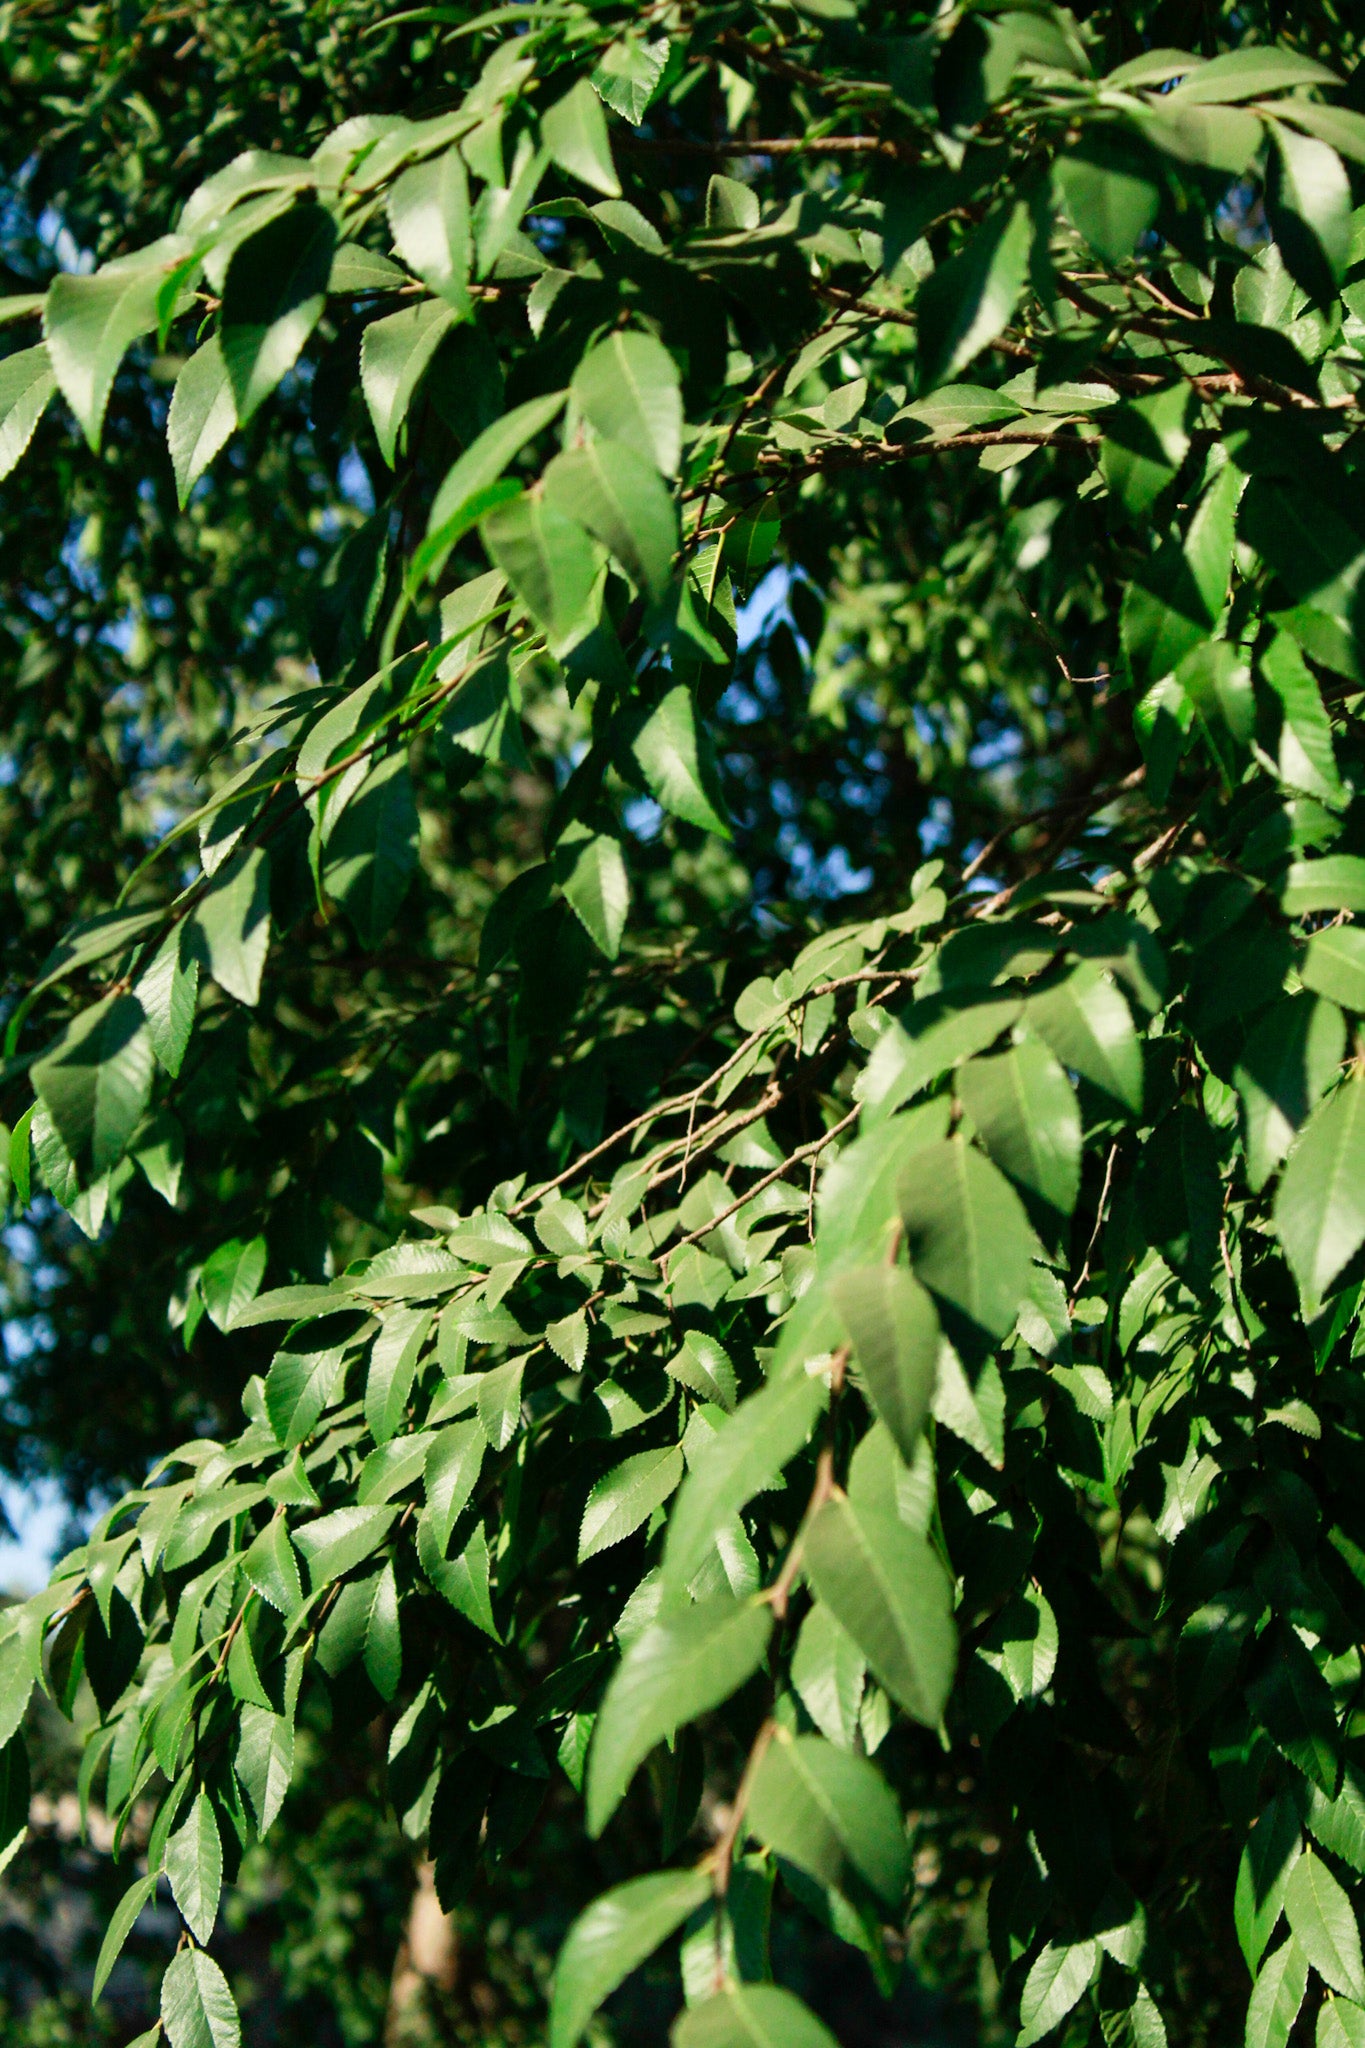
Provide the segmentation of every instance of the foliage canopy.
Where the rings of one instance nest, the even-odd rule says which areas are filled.
[[[161,1992],[170,2048],[237,2043],[237,2004],[211,1948],[223,1889],[289,1794],[299,1715],[385,1735],[381,1790],[449,1905],[518,1854],[567,1781],[605,1874],[557,1961],[549,2048],[573,2048],[632,1970],[680,1936],[677,2048],[833,2039],[768,1964],[775,1885],[890,1979],[924,1925],[1016,2041],[1184,2042],[1365,2039],[1357,1886],[1365,1867],[1361,1299],[1365,1252],[1365,854],[1359,430],[1365,325],[1365,117],[1350,104],[1354,43],[1328,9],[1165,48],[1152,23],[993,3],[920,16],[856,3],[543,5],[332,15],[356,62],[331,47],[249,146],[131,200],[117,149],[103,191],[72,137],[49,202],[72,246],[47,288],[1,301],[0,462],[16,502],[39,467],[46,540],[77,510],[87,574],[45,592],[33,542],[5,624],[20,653],[11,745],[64,872],[8,880],[45,946],[6,1019],[12,1206],[42,1231],[62,1211],[177,1333],[146,1396],[159,1462],[92,1428],[83,1476],[131,1481],[39,1596],[0,1617],[0,1808],[17,1849],[28,1805],[21,1724],[35,1686],[69,1711],[84,1681],[100,1710],[81,1780],[121,1827],[151,1806],[145,1865],[111,1924],[100,1981],[162,1874],[186,1928]],[[74,770],[98,781],[95,736],[119,769],[77,857]]]

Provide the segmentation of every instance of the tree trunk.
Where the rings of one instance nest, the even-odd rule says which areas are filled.
[[[450,1996],[456,1987],[459,1968],[459,1947],[454,1922],[442,1909],[435,1890],[433,1863],[425,1857],[419,1865],[405,1932],[395,1959],[384,2036],[384,2048],[421,2048],[441,2038],[437,2001]]]

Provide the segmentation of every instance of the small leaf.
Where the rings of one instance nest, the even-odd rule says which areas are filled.
[[[303,1595],[297,1561],[283,1514],[277,1514],[255,1538],[242,1557],[242,1568],[248,1581],[278,1612],[287,1617],[295,1613],[302,1603]]]
[[[1107,974],[1084,960],[1062,981],[1028,998],[1024,1012],[1027,1023],[1050,1047],[1063,1066],[1074,1070],[1138,1116],[1141,1112],[1143,1096],[1143,1056],[1127,1004]]]
[[[9,475],[23,456],[41,417],[58,386],[46,345],[39,345],[8,356],[0,364],[0,480]]]
[[[670,1376],[706,1401],[715,1403],[729,1413],[733,1412],[737,1402],[738,1388],[733,1364],[723,1347],[714,1339],[701,1332],[693,1330],[685,1333],[681,1349],[665,1368]]]
[[[664,345],[651,335],[636,331],[616,332],[587,353],[572,376],[571,398],[600,435],[650,455],[664,476],[676,475],[680,460],[683,411],[678,369]]]
[[[1247,1178],[1252,1190],[1259,1190],[1285,1157],[1302,1126],[1339,1072],[1346,1044],[1346,1023],[1335,1003],[1299,993],[1281,1000],[1265,1011],[1248,1038],[1232,1075],[1240,1101]],[[1309,981],[1308,963],[1333,957],[1314,951],[1321,941],[1351,935],[1339,931],[1319,933],[1311,943],[1303,977]]]
[[[650,789],[665,810],[702,829],[729,839],[730,829],[719,807],[715,768],[706,729],[698,723],[691,691],[683,684],[668,691],[634,738],[633,751]]]
[[[643,1452],[629,1458],[597,1482],[588,1497],[580,1530],[578,1559],[580,1563],[632,1535],[675,1490],[683,1477],[683,1453],[679,1446]]]
[[[1278,122],[1272,125],[1273,150],[1265,206],[1277,247],[1289,272],[1319,305],[1331,304],[1350,261],[1352,250],[1352,197],[1349,177],[1338,153],[1328,142],[1300,134]]]
[[[294,1533],[294,1541],[307,1562],[313,1592],[348,1572],[374,1552],[385,1539],[399,1511],[393,1506],[347,1506],[302,1525]]]
[[[481,1421],[458,1422],[437,1433],[425,1455],[424,1480],[426,1506],[437,1545],[443,1557],[456,1523],[471,1498],[481,1472],[487,1441]]]
[[[501,569],[546,634],[553,653],[563,653],[589,629],[588,608],[597,577],[597,559],[586,530],[545,497],[523,493],[489,512],[480,522],[480,532],[492,560]]]
[[[154,1872],[135,1880],[121,1898],[111,1917],[101,1945],[95,1967],[91,1993],[92,2004],[97,2002],[127,1940],[142,1912],[156,1891],[159,1876]]]
[[[197,995],[199,969],[197,959],[181,960],[181,928],[175,927],[168,935],[133,989],[143,1008],[153,1049],[160,1064],[174,1079],[179,1073],[193,1025]]]
[[[873,1406],[889,1429],[905,1461],[913,1462],[933,1395],[940,1339],[939,1320],[928,1292],[903,1268],[880,1266],[851,1269],[836,1276],[831,1284],[831,1296],[850,1334]]]
[[[599,439],[556,456],[544,471],[543,486],[547,501],[604,543],[635,584],[653,601],[659,601],[668,585],[678,541],[678,519],[675,505],[653,464],[634,448],[610,439]]]
[[[729,1987],[684,2011],[671,2033],[671,2048],[839,2048],[832,2034],[795,1995],[775,1985],[760,1983]]]
[[[236,405],[220,338],[215,333],[191,355],[176,379],[167,420],[167,436],[180,506],[184,507],[195,484],[230,437],[237,425]]]
[[[563,835],[555,851],[555,869],[565,898],[597,947],[609,960],[617,958],[630,905],[630,887],[619,840],[604,834],[580,834],[571,830]]]
[[[187,930],[187,945],[223,989],[236,1000],[252,1007],[259,1001],[261,978],[270,941],[270,858],[265,846],[255,846],[235,855],[215,875],[208,893],[199,901]]]
[[[1245,2033],[1245,2048],[1285,2048],[1306,1992],[1308,1964],[1303,1952],[1292,1937],[1276,1950],[1264,1965],[1257,1979],[1249,2004]]]
[[[254,1813],[258,1833],[263,1838],[277,1817],[292,1780],[294,1761],[294,1730],[292,1717],[247,1704],[241,1709],[239,1734],[234,1767]]]
[[[1332,1989],[1359,2004],[1365,2003],[1365,1975],[1359,1931],[1350,1898],[1319,1856],[1308,1850],[1296,1862],[1285,1886],[1284,1908],[1294,1939],[1311,1965]]]
[[[23,1845],[28,1832],[31,1784],[27,1748],[23,1735],[15,1733],[0,1748],[0,1872],[4,1871],[13,1860]]]
[[[858,1731],[858,1716],[864,1690],[866,1663],[861,1652],[827,1607],[815,1602],[802,1624],[792,1662],[792,1683],[817,1729],[842,1749],[854,1749]]]
[[[959,1136],[926,1147],[912,1156],[899,1181],[898,1197],[914,1269],[920,1280],[979,1332],[998,1340],[1008,1335],[1029,1292],[1035,1239],[1020,1199],[994,1166]]]
[[[1016,2048],[1028,2048],[1052,2030],[1072,2011],[1088,1987],[1099,1959],[1099,1947],[1093,1939],[1060,1946],[1049,1943],[1036,1958],[1025,1981],[1020,2004],[1021,2029],[1016,2039]]]
[[[439,573],[456,541],[481,518],[495,500],[490,496],[510,463],[562,410],[568,393],[557,392],[526,401],[497,418],[480,433],[446,475],[435,496],[428,522],[427,538],[414,557],[411,574],[414,580]],[[506,494],[516,496],[516,487],[509,483],[504,488]]]
[[[133,995],[110,995],[77,1017],[32,1070],[34,1084],[72,1158],[86,1166],[94,1177],[118,1163],[142,1117],[150,1097],[154,1060],[142,1006]]]
[[[659,1741],[718,1705],[745,1683],[763,1658],[773,1626],[770,1608],[760,1603],[742,1603],[723,1597],[680,1610],[666,1611],[632,1641],[608,1687],[595,1727],[588,1770],[587,1815],[589,1833],[599,1836],[627,1788],[636,1769]]]
[[[1334,926],[1312,934],[1300,972],[1303,985],[1358,1015],[1365,1015],[1365,930],[1351,926]]]
[[[382,456],[393,467],[398,435],[409,410],[414,393],[456,316],[449,307],[438,300],[429,300],[368,324],[361,341],[361,383]]]
[[[837,1498],[822,1505],[807,1534],[806,1569],[812,1588],[861,1650],[873,1672],[912,1717],[932,1729],[941,1719],[956,1660],[956,1637],[951,1615],[951,1590],[943,1568],[925,1540],[889,1514]]]
[[[217,1820],[207,1791],[201,1787],[184,1822],[167,1842],[165,1867],[176,1905],[194,1937],[202,1944],[210,1940],[217,1917],[223,1874],[222,1846]]]
[[[700,1451],[670,1517],[663,1560],[663,1585],[670,1594],[682,1594],[704,1562],[717,1536],[752,1496],[768,1486],[806,1442],[816,1418],[829,1397],[822,1379],[795,1374],[771,1383],[744,1401]]]
[[[619,197],[622,189],[613,164],[607,127],[598,96],[587,79],[581,79],[568,93],[547,109],[541,120],[541,135],[553,161],[570,176],[610,197]]]
[[[866,1759],[847,1753],[816,1736],[795,1736],[778,1726],[751,1785],[747,1819],[754,1837],[823,1883],[845,1888],[849,1870],[855,1871],[890,1909],[899,1906],[909,1871],[909,1852],[899,1806],[876,1769]]]
[[[103,266],[90,275],[62,272],[53,279],[44,302],[43,327],[51,368],[92,449],[98,449],[105,411],[115,375],[129,344],[158,325],[158,301],[164,282],[186,253],[188,245],[173,235]]]
[[[737,180],[721,174],[715,174],[708,180],[705,216],[707,229],[720,233],[751,232],[757,229],[760,219],[760,204],[758,196],[750,187]]]
[[[323,311],[336,231],[331,215],[324,207],[310,203],[294,206],[265,225],[236,249],[229,265],[224,287],[219,337],[239,421],[245,424],[295,363]]]
[[[1299,1286],[1305,1317],[1317,1315],[1333,1281],[1365,1240],[1365,1079],[1352,1075],[1317,1108],[1290,1154],[1274,1201],[1274,1226]]]
[[[933,272],[920,289],[917,306],[919,329],[918,385],[922,393],[950,380],[1001,333],[1012,316],[1026,283],[1034,228],[1029,207],[1024,201],[1009,201],[997,208],[972,234],[964,249]]]
[[[346,911],[363,946],[373,951],[387,935],[402,904],[418,862],[419,821],[407,753],[399,751],[385,756],[368,774],[325,833],[321,869],[324,888]]]
[[[217,1964],[200,1948],[185,1948],[174,1956],[163,1979],[161,1995],[161,2020],[173,2048],[240,2048],[240,2023],[236,2004],[226,1979]]]
[[[467,175],[459,147],[454,146],[441,155],[432,157],[402,173],[389,194],[388,209],[396,250],[410,268],[462,317],[470,311],[468,284],[472,254],[470,210]]]
[[[576,2048],[594,2012],[613,1991],[709,1897],[711,1887],[709,1873],[699,1870],[660,1872],[634,1879],[597,1898],[578,1918],[565,1940],[556,1965],[549,2028],[549,2048]]]
[[[971,1060],[959,1071],[957,1092],[987,1152],[1010,1177],[1062,1215],[1071,1215],[1079,1193],[1081,1160],[1081,1117],[1075,1094],[1064,1071],[1045,1046],[1026,1039],[994,1058]]]

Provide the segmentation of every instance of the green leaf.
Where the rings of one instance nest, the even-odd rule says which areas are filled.
[[[385,756],[368,774],[325,833],[321,870],[324,887],[346,912],[365,948],[374,950],[390,930],[418,864],[419,820],[407,754],[400,751]]]
[[[1099,1945],[1092,1939],[1061,1945],[1047,1944],[1033,1963],[1023,1988],[1020,2007],[1021,2028],[1016,2040],[1016,2048],[1028,2048],[1054,2029],[1072,2011],[1088,1987],[1099,1959]]]
[[[1309,1849],[1299,1858],[1289,1876],[1284,1895],[1284,1908],[1294,1940],[1317,1972],[1332,1989],[1360,2004],[1365,2002],[1365,1975],[1359,1931],[1350,1899],[1322,1859]]]
[[[1292,1630],[1280,1628],[1269,1641],[1273,1653],[1260,1674],[1246,1689],[1247,1702],[1257,1721],[1285,1757],[1330,1798],[1334,1798],[1341,1773],[1338,1726],[1331,1689],[1301,1639]]]
[[[23,1845],[28,1834],[31,1785],[27,1747],[23,1736],[15,1732],[0,1748],[0,1872],[4,1871],[14,1859]]]
[[[634,448],[610,439],[600,439],[557,455],[546,468],[543,483],[547,502],[592,534],[607,547],[638,587],[653,601],[659,601],[667,587],[678,542],[678,516],[672,499],[653,464]]]
[[[217,1820],[207,1792],[201,1787],[184,1822],[167,1842],[165,1868],[177,1907],[196,1940],[205,1944],[211,1937],[218,1912],[223,1876],[223,1854]]]
[[[831,1296],[849,1332],[872,1405],[887,1426],[906,1461],[913,1462],[933,1395],[941,1337],[937,1314],[926,1290],[904,1268],[883,1265],[846,1270],[831,1281]]]
[[[176,379],[167,420],[167,438],[180,506],[184,507],[195,484],[225,444],[237,426],[236,404],[220,337],[215,333],[191,355]]]
[[[1341,85],[1341,79],[1325,65],[1292,49],[1276,46],[1253,46],[1221,54],[1210,61],[1194,66],[1169,97],[1184,103],[1203,105],[1247,99],[1255,99],[1309,85]]]
[[[1110,264],[1119,265],[1130,260],[1141,237],[1155,224],[1160,204],[1160,191],[1151,160],[1121,128],[1089,124],[1078,141],[1055,159],[1054,174],[1064,205],[1075,227],[1097,254]]]
[[[172,1078],[178,1076],[194,1023],[199,968],[197,960],[182,961],[181,928],[173,927],[135,986],[135,993],[146,1015],[148,1031],[156,1058]]]
[[[1141,1115],[1143,1096],[1143,1056],[1128,1007],[1109,976],[1088,961],[1082,961],[1061,981],[1027,999],[1025,1011],[1027,1026],[1048,1044],[1063,1066],[1081,1075],[1135,1114]]]
[[[1064,1071],[1044,1046],[1027,1039],[994,1058],[970,1060],[958,1073],[957,1092],[987,1152],[1010,1177],[1062,1215],[1071,1215],[1079,1193],[1081,1158],[1081,1118],[1075,1094]]]
[[[1329,1998],[1319,2010],[1315,2038],[1315,2048],[1365,2048],[1365,2009],[1351,2001]]]
[[[818,1736],[794,1736],[780,1725],[774,1732],[751,1785],[747,1819],[753,1837],[824,1883],[845,1888],[850,1870],[856,1872],[891,1910],[900,1904],[909,1872],[909,1851],[898,1802],[870,1761],[836,1748]]]
[[[1292,1937],[1276,1950],[1264,1965],[1257,1979],[1249,2005],[1245,2033],[1245,2048],[1287,2048],[1290,2031],[1301,2007],[1307,1986],[1307,1959]]]
[[[363,1656],[365,1670],[380,1697],[390,1703],[396,1695],[402,1674],[401,1628],[398,1592],[393,1564],[391,1559],[378,1577],[367,1623]]]
[[[277,1817],[293,1777],[295,1737],[292,1717],[247,1704],[240,1711],[240,1730],[235,1757],[235,1771],[254,1813],[258,1834],[263,1838]]]
[[[181,1949],[172,1960],[163,1979],[161,1994],[161,2020],[173,2048],[240,2048],[240,2024],[235,2000],[220,1967],[200,1948]]]
[[[72,1158],[98,1177],[122,1157],[148,1105],[155,1061],[142,1007],[134,995],[110,995],[77,1016],[32,1070],[34,1084]]]
[[[1300,790],[1339,810],[1347,800],[1335,762],[1331,726],[1315,679],[1290,636],[1281,631],[1261,658],[1261,672],[1279,699],[1283,713],[1278,760],[1280,779],[1289,787]]]
[[[1239,1863],[1234,1902],[1234,1918],[1239,1944],[1250,1971],[1254,1976],[1280,1918],[1288,1879],[1301,1854],[1302,1845],[1296,1801],[1283,1792],[1271,1800],[1250,1831]]]
[[[810,1585],[864,1654],[870,1669],[910,1716],[930,1728],[939,1726],[956,1659],[956,1637],[951,1615],[951,1589],[943,1568],[927,1543],[892,1515],[838,1497],[822,1505],[807,1534],[805,1564]]]
[[[730,1987],[689,2008],[680,2017],[671,2033],[671,2048],[838,2048],[833,2036],[795,1995],[777,1986],[761,1983]]]
[[[669,1519],[662,1569],[664,1589],[671,1595],[680,1597],[706,1559],[717,1536],[750,1498],[767,1487],[804,1445],[829,1395],[822,1379],[797,1373],[770,1383],[743,1402],[699,1451]]]
[[[581,80],[543,113],[541,124],[542,139],[556,165],[570,176],[610,197],[619,197],[622,189],[613,165],[608,132],[600,101],[588,79]]]
[[[853,1092],[864,1105],[864,1119],[870,1124],[880,1121],[964,1059],[987,1048],[1020,1016],[1020,998],[1006,995],[978,1001],[953,990],[915,1002],[881,1034]]]
[[[803,1621],[792,1661],[792,1683],[817,1729],[842,1749],[853,1749],[858,1733],[858,1715],[864,1688],[866,1664],[860,1650],[826,1607],[816,1601]]]
[[[1271,128],[1273,147],[1265,206],[1277,247],[1289,272],[1318,304],[1331,304],[1350,261],[1352,238],[1352,197],[1349,177],[1338,153],[1328,142],[1300,134],[1277,122]]]
[[[468,284],[472,255],[470,206],[465,165],[459,148],[455,145],[441,155],[430,158],[404,172],[389,192],[388,211],[396,250],[409,267],[463,318],[471,308]]]
[[[664,476],[676,475],[680,460],[683,411],[678,370],[668,350],[653,336],[633,330],[615,333],[589,351],[575,370],[570,387],[571,400],[601,436],[649,455]]]
[[[40,345],[11,354],[0,363],[0,480],[9,475],[25,453],[38,423],[57,388],[57,382],[46,345]]]
[[[705,216],[706,228],[721,233],[749,233],[757,229],[760,219],[760,204],[758,196],[747,184],[721,174],[715,174],[708,181]]]
[[[1001,205],[973,232],[964,249],[934,271],[921,288],[917,300],[919,343],[917,382],[922,393],[950,380],[1001,334],[1017,307],[1027,278],[1034,231],[1030,205],[1018,199]]]
[[[683,1477],[684,1461],[680,1446],[642,1452],[626,1460],[598,1481],[588,1496],[580,1529],[578,1557],[579,1564],[631,1535],[673,1494]]]
[[[630,887],[619,840],[607,834],[589,834],[581,828],[570,828],[561,838],[555,852],[554,865],[563,895],[601,953],[611,960],[618,956],[630,903]]]
[[[817,1246],[822,1270],[830,1271],[843,1262],[865,1263],[869,1256],[884,1250],[887,1233],[898,1216],[896,1192],[902,1171],[916,1151],[947,1136],[952,1105],[942,1096],[888,1120],[844,1149],[823,1174],[817,1200]]]
[[[714,1339],[697,1330],[688,1330],[684,1335],[681,1349],[666,1367],[669,1375],[708,1402],[713,1402],[729,1413],[733,1413],[738,1397],[738,1387],[733,1364],[723,1347]]]
[[[480,522],[480,532],[492,560],[502,570],[537,622],[544,628],[553,653],[563,653],[588,631],[591,623],[588,610],[597,577],[597,558],[585,529],[544,497],[523,493],[489,512]]]
[[[1315,1785],[1308,1788],[1307,1826],[1315,1839],[1361,1874],[1365,1875],[1365,1779],[1354,1765],[1348,1762],[1343,1769],[1340,1789],[1335,1798],[1331,1798]]]
[[[423,1570],[440,1593],[457,1611],[493,1641],[501,1641],[492,1611],[490,1583],[490,1557],[486,1534],[481,1522],[476,1524],[462,1553],[455,1560],[446,1560],[437,1552],[429,1520],[425,1515],[418,1523],[418,1551]]]
[[[290,1540],[284,1515],[276,1514],[254,1539],[243,1557],[242,1568],[248,1581],[278,1612],[287,1617],[292,1616],[302,1604],[303,1594],[296,1556]]]
[[[384,461],[393,467],[398,436],[415,393],[440,344],[456,320],[450,307],[438,300],[428,300],[367,325],[361,342],[361,384]]]
[[[365,1420],[377,1445],[387,1444],[401,1428],[415,1379],[420,1355],[433,1323],[433,1311],[428,1308],[398,1308],[389,1312],[373,1342],[365,1389]]]
[[[593,2015],[606,1998],[710,1896],[710,1875],[704,1870],[662,1871],[633,1879],[596,1899],[577,1919],[564,1942],[556,1964],[549,2025],[549,2048],[576,2048]]]
[[[705,726],[698,723],[691,690],[679,684],[665,694],[634,738],[633,751],[650,789],[665,810],[702,829],[729,839],[731,831],[721,811],[714,760]]]
[[[1190,446],[1188,423],[1192,397],[1186,385],[1178,383],[1110,409],[1105,416],[1100,465],[1107,485],[1131,518],[1140,519],[1149,512],[1164,488],[1172,482]]]
[[[53,279],[44,302],[43,325],[50,367],[92,450],[98,448],[108,399],[117,370],[130,343],[158,325],[158,300],[163,283],[187,252],[188,244],[173,236],[107,264],[89,276],[63,272]]]
[[[436,1434],[425,1456],[424,1479],[426,1508],[439,1551],[444,1556],[456,1523],[471,1498],[481,1471],[488,1438],[479,1420],[456,1423]]]
[[[244,425],[294,365],[323,312],[336,231],[331,214],[319,205],[304,203],[277,216],[237,248],[227,269],[218,334],[239,420]]]
[[[520,1426],[522,1411],[522,1384],[525,1362],[524,1357],[510,1360],[503,1365],[483,1374],[478,1388],[478,1410],[480,1425],[491,1448],[496,1451],[504,1449],[512,1440]]]
[[[489,507],[488,493],[521,450],[554,419],[563,408],[568,393],[562,391],[531,399],[503,414],[480,433],[447,474],[437,492],[428,521],[427,539],[413,558],[411,577],[414,581],[439,572],[456,541],[480,519]]]
[[[1029,1293],[1035,1239],[1022,1203],[997,1168],[959,1136],[926,1147],[911,1158],[898,1183],[898,1200],[916,1275],[978,1331],[998,1340],[1009,1334]]]
[[[633,126],[639,125],[663,76],[669,55],[669,42],[665,35],[650,43],[635,35],[629,35],[607,46],[589,82],[607,105]]]
[[[1304,986],[1357,1014],[1365,1014],[1365,930],[1349,926],[1333,926],[1311,935],[1305,957],[1299,971]],[[1333,1066],[1340,1060],[1342,1047]]]
[[[1248,1038],[1232,1075],[1240,1101],[1248,1183],[1258,1192],[1289,1151],[1295,1137],[1339,1071],[1346,1044],[1346,1023],[1335,1003],[1300,994],[1283,999],[1266,1011]],[[1321,940],[1341,938],[1342,931],[1318,934],[1310,944],[1309,962]],[[1329,951],[1318,955],[1319,962],[1330,962],[1334,955]],[[1310,981],[1306,963],[1303,979]]]
[[[399,1511],[393,1506],[352,1506],[339,1509],[295,1529],[293,1539],[308,1565],[311,1588],[315,1592],[348,1572],[371,1555],[383,1543]]]
[[[1059,1633],[1054,1612],[1040,1590],[1029,1584],[1005,1607],[982,1638],[978,1653],[985,1664],[1002,1677],[1016,1703],[1037,1698],[1047,1690],[1055,1673],[1059,1642]]]
[[[214,875],[212,886],[197,905],[187,929],[186,944],[227,994],[251,1008],[259,1001],[261,978],[270,941],[270,858],[266,847],[258,845],[237,854]]]
[[[91,1993],[92,2005],[97,2002],[130,1934],[144,1909],[156,1891],[159,1875],[153,1873],[137,1879],[122,1896],[111,1917],[96,1960]]]
[[[1356,913],[1365,912],[1365,860],[1347,853],[1291,863],[1280,891],[1280,904],[1287,917],[1293,918],[1328,911],[1346,910]]]
[[[665,1612],[630,1643],[608,1687],[594,1729],[587,1781],[587,1825],[592,1836],[601,1834],[639,1765],[659,1741],[722,1703],[746,1682],[763,1658],[772,1631],[772,1613],[766,1605],[720,1597],[687,1608]]]
[[[1274,1202],[1274,1227],[1299,1286],[1305,1317],[1316,1316],[1332,1282],[1365,1239],[1365,1079],[1354,1074],[1317,1108],[1290,1153]]]

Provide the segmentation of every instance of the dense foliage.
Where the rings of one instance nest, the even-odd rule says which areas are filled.
[[[1357,1316],[1365,1267],[1365,895],[1358,447],[1365,324],[1365,117],[1350,106],[1354,40],[1327,6],[1274,20],[982,5],[925,16],[846,0],[609,8],[548,0],[489,13],[299,7],[253,38],[245,8],[100,28],[84,73],[45,14],[6,25],[18,119],[58,124],[12,189],[0,443],[20,570],[6,591],[8,875],[11,1290],[35,1310],[9,1385],[10,1466],[62,1462],[73,1498],[126,1485],[40,1595],[0,1619],[1,1855],[24,1840],[30,1695],[98,1710],[80,1773],[128,1864],[94,1988],[160,1890],[183,1925],[148,2042],[230,2048],[241,2028],[214,1926],[305,1774],[322,1828],[337,1758],[394,1817],[449,1910],[524,1872],[584,1905],[558,1955],[547,2038],[568,2048],[656,1950],[675,1956],[676,2048],[833,2039],[793,1991],[792,1913],[855,1948],[888,1990],[906,1958],[976,2011],[983,2039],[1125,2043],[1365,2041],[1365,1761],[1358,1734],[1365,1586]],[[164,112],[137,78],[184,63]]]

